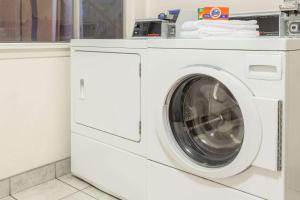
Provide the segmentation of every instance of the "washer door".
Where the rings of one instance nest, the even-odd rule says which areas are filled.
[[[244,121],[242,113],[238,103],[227,87],[218,80],[212,77],[205,75],[196,75],[182,81],[173,94],[170,101],[168,113],[170,126],[174,137],[182,150],[192,159],[205,167],[222,167],[227,165],[235,159],[239,152],[242,146],[244,137]]]
[[[259,150],[261,139],[261,130],[258,115],[252,99],[253,95],[241,82],[225,72],[209,68],[189,68],[180,73],[181,78],[177,78],[177,83],[171,87],[166,98],[162,114],[162,120],[165,132],[159,131],[159,134],[164,147],[172,156],[184,169],[201,176],[212,178],[221,178],[234,175],[244,170],[251,165]]]

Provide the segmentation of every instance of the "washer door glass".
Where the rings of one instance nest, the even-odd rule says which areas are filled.
[[[204,75],[196,75],[183,80],[175,90],[170,99],[168,111],[170,126],[175,139],[180,147],[188,157],[202,166],[210,168],[216,168],[223,167],[231,163],[237,156],[242,146],[244,135],[244,123],[242,113],[237,101],[227,87],[219,81],[212,77]]]

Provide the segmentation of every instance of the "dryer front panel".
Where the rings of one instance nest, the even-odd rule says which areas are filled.
[[[73,83],[75,94],[74,117],[76,123],[84,126],[126,139],[137,142],[140,140],[140,56],[137,54],[106,52],[75,51],[73,58],[73,70],[75,70],[75,80]]]

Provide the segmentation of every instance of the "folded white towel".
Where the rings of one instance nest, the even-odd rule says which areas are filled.
[[[235,20],[200,20],[198,21],[191,21],[185,22],[182,26],[181,34],[180,34],[182,38],[199,38],[216,37],[221,38],[219,37],[226,38],[242,38],[257,37],[259,36],[259,32],[257,30],[259,27],[256,20],[247,21]]]
[[[184,31],[195,31],[210,32],[226,32],[241,31],[256,31],[257,29],[255,28],[251,29],[243,28],[237,29],[239,28],[228,28],[216,27],[212,27],[204,26],[200,28],[195,30],[181,30]]]
[[[257,31],[249,31],[245,30],[233,31],[216,31],[212,32],[206,31],[197,30],[195,31],[182,31],[181,33],[181,37],[187,39],[193,39],[210,38],[214,38],[212,37],[221,38],[254,38],[259,36],[259,32]]]
[[[238,25],[255,25],[257,24],[257,20],[197,20],[199,21],[195,21],[199,24],[221,24]]]
[[[212,27],[225,29],[244,30],[257,30],[259,27],[256,20],[245,21],[237,20],[201,20],[197,21],[188,21],[183,24],[181,28],[182,28],[183,31],[189,31],[198,30],[204,28],[208,28]]]

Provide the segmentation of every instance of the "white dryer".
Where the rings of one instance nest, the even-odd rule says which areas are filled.
[[[163,200],[167,199],[178,200],[186,199],[191,200],[205,199],[214,200],[259,200],[263,199],[274,200],[293,200],[300,199],[300,156],[296,154],[300,151],[300,126],[298,114],[300,110],[300,69],[299,65],[300,57],[300,39],[262,39],[224,39],[190,40],[153,40],[149,42],[148,64],[146,76],[147,81],[148,115],[147,131],[148,181],[148,200]]]
[[[99,188],[109,193],[122,199],[139,200],[145,199],[146,191],[146,147],[144,130],[141,125],[144,99],[142,99],[143,86],[141,79],[142,68],[144,67],[144,55],[146,47],[146,41],[142,40],[74,40],[72,42],[71,62],[72,112],[71,124],[72,130],[72,173]]]

